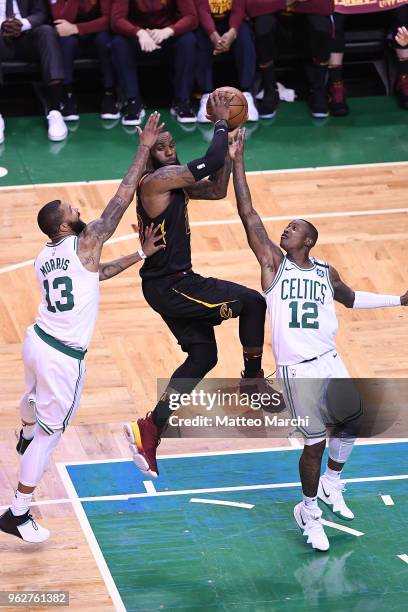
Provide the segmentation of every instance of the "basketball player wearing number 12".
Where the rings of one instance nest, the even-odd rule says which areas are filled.
[[[260,217],[253,207],[244,169],[244,130],[237,133],[235,147],[229,148],[233,162],[233,178],[238,210],[245,229],[249,245],[258,259],[261,269],[261,281],[271,322],[273,351],[285,401],[294,417],[309,417],[309,424],[298,427],[304,438],[304,448],[299,465],[304,500],[294,508],[295,520],[314,549],[325,551],[330,547],[321,520],[322,513],[318,506],[317,498],[324,502],[339,517],[349,521],[355,517],[343,498],[344,487],[340,479],[342,469],[351,452],[359,430],[361,408],[358,394],[336,349],[335,338],[338,326],[334,305],[335,300],[349,308],[374,308],[408,305],[408,292],[401,297],[356,291],[347,286],[333,267],[310,256],[310,252],[319,238],[316,228],[306,220],[296,219],[290,222],[281,234],[280,247],[270,240]],[[331,426],[328,464],[324,475],[320,477],[321,462],[326,443],[326,426]],[[340,398],[339,407],[333,410],[333,401]]]
[[[113,233],[133,198],[137,183],[143,171],[150,152],[160,132],[159,113],[154,113],[149,118],[143,131],[139,129],[140,143],[133,161],[116,194],[110,201],[100,217],[87,225],[81,220],[79,211],[66,202],[55,200],[42,207],[38,214],[38,226],[51,239],[35,259],[35,270],[42,296],[36,323],[28,328],[23,345],[26,391],[19,403],[23,426],[17,448],[21,456],[19,483],[10,507],[0,518],[0,530],[30,542],[41,542],[49,538],[49,531],[34,521],[29,511],[32,495],[46,468],[52,453],[78,407],[85,375],[85,354],[92,335],[98,312],[99,300],[99,281],[109,279],[135,263],[163,249],[162,245],[156,245],[158,228],[147,227],[142,250],[117,260],[100,264],[100,258],[103,245]]]

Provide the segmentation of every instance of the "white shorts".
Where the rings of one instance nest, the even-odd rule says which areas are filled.
[[[23,345],[23,359],[24,363],[26,392],[24,397],[29,401],[34,401],[36,408],[36,420],[46,433],[51,434],[57,431],[64,431],[70,421],[73,417],[79,405],[86,371],[84,359],[77,358],[64,353],[50,345],[37,335],[33,325],[27,329]]]
[[[278,366],[278,376],[281,381],[283,397],[292,417],[298,422],[297,428],[307,440],[326,438],[326,426],[342,425],[359,417],[362,413],[361,401],[357,390],[345,366],[335,349],[311,361],[287,366]]]

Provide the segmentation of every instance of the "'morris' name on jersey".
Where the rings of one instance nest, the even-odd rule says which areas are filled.
[[[303,361],[317,357],[335,348],[335,341],[338,325],[334,304],[334,294],[330,279],[328,265],[313,258],[311,259],[309,268],[301,268],[285,257],[280,265],[273,283],[264,293],[271,322],[272,332],[272,345],[277,365],[294,365]]]
[[[60,270],[67,271],[70,261],[71,260],[63,258],[58,257],[45,261],[41,267],[40,266],[40,271],[45,278],[51,272],[56,270]]]

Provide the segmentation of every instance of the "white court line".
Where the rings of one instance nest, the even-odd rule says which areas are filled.
[[[327,520],[322,518],[321,520],[322,524],[335,529],[354,535],[358,537],[365,535],[364,533],[346,526],[336,523]]]
[[[408,564],[408,555],[406,554],[400,554],[402,555],[397,555],[399,559],[400,559],[406,563]]]
[[[154,483],[150,480],[146,481],[143,481],[143,485],[145,486],[146,492],[152,494],[150,495],[155,495],[157,492],[155,488]]]
[[[249,175],[285,174],[289,173],[312,172],[359,169],[370,168],[389,168],[407,165],[408,161],[402,161],[398,162],[384,162],[344,165],[322,166],[299,168],[279,169],[271,170],[247,171],[246,174]],[[106,179],[100,180],[78,181],[58,182],[18,185],[0,186],[0,190],[20,190],[40,188],[65,187],[87,185],[100,185],[112,183],[120,184],[121,178],[116,179]]]
[[[395,505],[393,500],[391,496],[389,495],[381,495],[381,498],[383,502],[386,506],[391,506]]]
[[[383,216],[381,215],[408,213],[408,208],[390,208],[388,209],[371,209],[355,211],[344,211],[317,213],[311,213],[306,215],[308,219],[325,219],[351,217],[364,216]],[[242,223],[239,217],[235,217],[230,219],[211,220],[203,221],[190,221],[190,227],[202,227],[226,225],[238,225]],[[0,268],[0,275],[9,272],[28,266],[33,265],[35,259],[31,259]],[[300,213],[298,214],[290,215],[268,216],[262,217],[263,222],[270,222],[285,221],[305,216]],[[127,241],[133,239],[138,238],[138,233],[134,232],[133,233],[120,236],[111,239],[106,242],[107,245]]]
[[[248,485],[224,487],[212,487],[208,488],[164,491],[160,491],[141,493],[132,493],[116,495],[78,497],[76,493],[72,497],[55,500],[44,500],[37,502],[33,502],[31,506],[49,505],[65,503],[70,503],[77,504],[81,502],[120,501],[134,499],[154,497],[161,497],[191,495],[200,494],[233,492],[271,490],[283,488],[292,488],[301,486],[301,482],[289,482],[287,483],[277,483],[254,485]],[[344,479],[343,483],[357,483],[408,480],[408,474],[403,475],[383,476]],[[65,480],[63,480],[64,485],[69,475],[66,469],[66,465],[73,465],[69,464],[58,463],[57,468],[60,473],[64,474]],[[72,488],[67,493],[76,492],[72,484]],[[0,509],[6,509],[10,506],[5,506]]]
[[[85,536],[106,586],[108,592],[112,600],[116,612],[127,612],[116,585],[91,527],[86,514],[80,502],[75,489],[64,464],[57,464],[58,472],[67,492],[73,499],[73,507],[78,520],[81,526]]]
[[[229,506],[242,508],[251,509],[255,507],[254,504],[250,504],[246,503],[229,501],[194,498],[191,498],[189,501],[192,503],[197,503],[215,505]]]

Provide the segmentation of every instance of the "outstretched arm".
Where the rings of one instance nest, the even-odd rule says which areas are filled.
[[[230,149],[230,154],[233,159],[233,179],[238,211],[246,232],[249,245],[260,263],[261,269],[261,282],[263,290],[266,290],[272,283],[275,277],[276,272],[283,258],[282,252],[278,246],[270,240],[264,225],[259,215],[252,205],[252,201],[246,178],[245,171],[243,154],[244,148],[245,130],[239,130],[235,139],[235,147]]]
[[[147,227],[144,234],[143,249],[141,249],[135,253],[117,259],[112,261],[100,263],[99,266],[99,280],[102,281],[113,277],[138,262],[153,255],[166,247],[162,244],[156,245],[156,241],[161,241],[161,237],[160,226],[153,227],[153,223],[151,225]]]
[[[222,167],[207,179],[204,179],[186,188],[185,191],[190,199],[211,200],[216,200],[226,198],[231,171],[232,163],[228,154]]]
[[[162,128],[159,124],[160,114],[156,112],[149,117],[143,130],[138,129],[140,141],[136,154],[128,171],[121,182],[117,191],[106,207],[99,218],[89,223],[79,236],[78,245],[78,255],[83,265],[90,271],[98,271],[99,261],[103,243],[108,240],[114,232],[133,198],[139,180],[144,170],[151,148],[155,142]]]
[[[197,182],[203,183],[206,189],[208,181],[203,181],[204,177],[212,176],[224,166],[228,148],[228,128],[227,121],[229,114],[229,105],[233,95],[215,91],[210,97],[209,101],[211,105],[211,116],[215,123],[213,139],[204,157],[192,161],[184,165],[171,165],[162,167],[147,177],[143,184],[143,195],[148,198],[167,193],[173,189],[184,188],[190,196],[189,189]]]
[[[408,291],[402,296],[385,295],[369,292],[355,291],[343,282],[339,274],[336,269],[330,266],[329,272],[334,294],[334,299],[348,308],[378,308],[396,306],[408,306]]]

